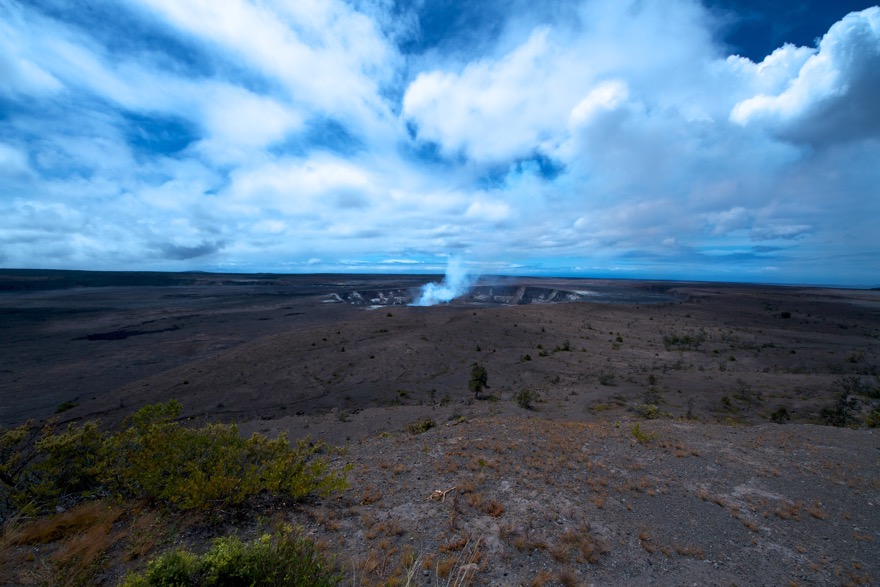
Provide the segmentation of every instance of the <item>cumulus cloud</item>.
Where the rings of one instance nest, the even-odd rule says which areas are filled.
[[[873,7],[857,13],[851,13],[830,28],[815,50],[787,46],[777,51],[753,70],[757,78],[765,77],[765,70],[778,70],[776,76],[785,82],[784,87],[748,98],[736,104],[731,113],[731,120],[742,125],[754,124],[766,126],[780,135],[793,140],[818,143],[874,137],[880,132],[880,62],[880,7]]]
[[[711,53],[706,27],[707,15],[691,2],[649,3],[626,2],[584,2],[579,9],[577,30],[573,31],[562,22],[537,26],[518,44],[504,54],[475,60],[459,71],[439,69],[420,73],[408,88],[403,100],[404,117],[416,128],[418,138],[437,143],[447,155],[461,152],[474,159],[495,161],[524,156],[536,149],[550,149],[563,137],[569,117],[586,115],[592,100],[597,107],[600,100],[617,100],[607,93],[620,90],[622,84],[608,81],[620,77],[654,92],[661,106],[675,99],[675,83],[688,79],[693,68],[700,69]],[[684,57],[692,62],[691,69],[681,69]],[[665,79],[665,87],[655,83]]]

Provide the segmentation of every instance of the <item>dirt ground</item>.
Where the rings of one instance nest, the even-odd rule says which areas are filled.
[[[337,302],[341,292],[413,289],[419,280],[361,276],[265,277],[245,283],[199,276],[184,284],[0,292],[3,338],[0,342],[0,425],[55,416],[63,422],[98,418],[109,427],[142,405],[175,398],[183,403],[186,419],[237,421],[242,431],[316,438],[347,448],[336,464],[352,463],[351,488],[338,498],[259,512],[299,523],[336,553],[349,584],[405,583],[409,571],[414,585],[456,584],[513,585],[807,585],[880,584],[880,440],[869,424],[880,403],[880,291],[794,287],[582,280],[523,280],[529,287],[598,292],[593,301],[520,305],[462,303],[430,307],[352,305]],[[467,386],[474,363],[485,366],[489,385],[478,397]],[[244,535],[258,531],[255,519],[232,525]],[[179,539],[196,543],[205,536],[202,529]],[[110,568],[103,580],[112,585],[120,569]]]

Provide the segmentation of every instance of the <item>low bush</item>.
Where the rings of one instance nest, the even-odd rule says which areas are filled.
[[[660,414],[658,408],[655,404],[647,404],[647,403],[639,406],[636,410],[638,414],[642,417],[646,419],[654,419],[658,418]]]
[[[416,435],[424,433],[437,425],[432,419],[426,419],[411,423],[406,426],[406,431],[412,435]]]
[[[840,427],[846,427],[851,426],[857,423],[857,418],[856,416],[859,404],[857,400],[846,393],[842,393],[833,405],[823,408],[820,412],[820,418],[828,425]]]
[[[558,345],[554,347],[553,352],[570,352],[571,350],[570,342],[569,340],[565,340],[562,344],[563,345]]]
[[[641,429],[640,424],[636,423],[631,429],[631,434],[639,443],[644,445],[654,440],[655,438],[655,433],[646,432]]]
[[[674,350],[697,350],[705,340],[705,336],[701,333],[700,334],[694,335],[690,334],[684,335],[673,334],[664,336],[663,339],[664,346],[667,351]]]
[[[780,406],[770,414],[771,421],[778,424],[782,424],[791,419],[788,411],[785,406]]]
[[[599,375],[599,381],[600,385],[607,386],[614,386],[616,383],[616,378],[614,374],[609,372],[605,372]]]
[[[96,423],[90,422],[78,427],[71,425],[61,431],[56,430],[53,422],[41,428],[36,428],[29,423],[0,433],[0,513],[4,519],[11,513],[17,512],[26,515],[34,515],[57,505],[64,499],[79,499],[101,493],[100,472],[101,449],[106,437],[99,431]]]
[[[880,428],[880,408],[876,408],[867,415],[864,421],[865,426],[869,428]]]
[[[249,496],[265,491],[298,500],[312,493],[327,495],[346,487],[346,469],[336,473],[330,469],[324,445],[301,441],[291,446],[284,434],[273,440],[257,433],[244,439],[234,424],[208,424],[199,428],[186,427],[175,421],[182,409],[178,401],[144,407],[126,420],[120,432],[101,432],[94,421],[76,427],[73,423],[59,433],[51,423],[38,431],[27,425],[0,433],[0,511],[4,518],[15,512],[35,514],[51,510],[62,501],[74,502],[99,495],[111,494],[123,498],[136,498],[161,502],[181,510],[222,508],[240,504]]]
[[[515,399],[520,407],[524,409],[533,409],[533,402],[538,401],[539,397],[538,393],[528,389],[519,390],[515,395]]]
[[[277,531],[273,534],[265,534],[252,542],[244,542],[235,536],[216,539],[210,550],[199,556],[182,549],[171,551],[150,562],[143,574],[128,574],[122,582],[122,587],[155,587],[195,585],[206,586],[272,585],[298,587],[321,587],[338,585],[342,578],[331,560],[326,557],[311,540],[302,536],[302,532],[288,527]]]

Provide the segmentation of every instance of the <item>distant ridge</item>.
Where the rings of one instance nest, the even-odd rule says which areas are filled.
[[[303,286],[303,279],[312,283],[316,279],[332,281],[353,279],[359,282],[393,279],[395,283],[421,284],[432,277],[427,275],[329,274],[220,273],[201,271],[172,272],[150,271],[102,271],[43,269],[0,269],[0,292],[25,291],[38,291],[93,287],[159,287],[182,286]],[[331,284],[333,288],[339,288],[337,284]],[[311,283],[312,288],[317,284]]]
[[[195,276],[191,274],[180,274],[161,272],[88,271],[78,270],[16,269],[0,269],[0,291],[19,291],[61,289],[80,287],[137,286],[159,286],[190,285],[195,282]]]

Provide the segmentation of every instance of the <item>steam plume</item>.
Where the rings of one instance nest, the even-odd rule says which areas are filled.
[[[447,302],[466,293],[476,279],[476,276],[470,275],[464,267],[460,259],[450,258],[447,265],[445,277],[441,283],[429,283],[422,287],[420,296],[413,302],[413,306],[429,306]]]

